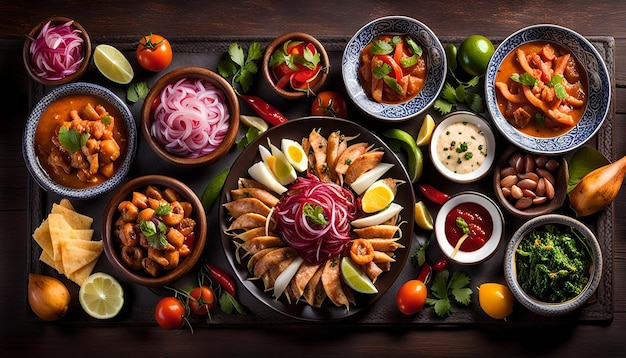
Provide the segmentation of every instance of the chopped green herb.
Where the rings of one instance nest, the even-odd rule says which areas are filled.
[[[126,97],[129,102],[134,103],[141,99],[141,100],[145,99],[148,93],[149,93],[149,89],[146,82],[136,82],[131,84],[128,88],[126,93]]]
[[[140,221],[140,229],[142,233],[148,240],[148,244],[152,247],[158,249],[164,249],[167,245],[168,242],[166,237],[167,227],[163,222],[159,222],[158,226],[152,221]]]
[[[435,312],[438,316],[443,318],[451,315],[451,296],[458,303],[467,307],[471,302],[471,296],[473,292],[471,288],[467,287],[470,283],[470,279],[468,275],[462,272],[454,272],[451,277],[448,270],[442,270],[436,274],[432,282],[431,292],[434,297],[427,297],[426,304],[430,306],[434,306]]]
[[[78,151],[85,145],[90,136],[90,133],[80,133],[72,128],[71,130],[64,126],[61,126],[59,131],[58,138],[63,147],[71,153]]]
[[[254,76],[258,71],[258,63],[261,59],[263,54],[263,49],[260,43],[256,42],[250,44],[246,57],[244,50],[239,44],[235,43],[230,44],[228,51],[228,56],[223,58],[218,65],[218,71],[223,77],[227,78],[231,77],[231,85],[237,90],[236,84],[238,83],[243,93],[247,92],[253,84]]]
[[[306,203],[303,209],[305,216],[309,218],[313,223],[327,226],[328,222],[324,214],[324,210],[321,206],[309,203]]]
[[[391,66],[385,63],[384,62],[381,66],[377,66],[373,68],[373,74],[376,79],[380,79],[385,77],[387,75],[392,72],[392,70]]]
[[[389,43],[385,41],[381,40],[374,40],[370,49],[370,53],[376,55],[389,54],[393,51],[394,47]]]
[[[538,82],[538,81],[535,77],[528,73],[524,73],[520,75],[520,74],[515,73],[510,76],[510,77],[513,81],[519,83],[523,85],[532,86],[530,87],[535,86]]]

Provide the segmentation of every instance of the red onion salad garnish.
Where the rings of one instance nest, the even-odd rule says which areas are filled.
[[[48,80],[60,80],[76,72],[80,66],[84,59],[84,41],[80,36],[80,31],[72,26],[73,21],[70,21],[58,26],[54,26],[51,22],[45,24],[35,39],[31,42],[30,49],[31,61],[33,68],[33,72],[39,77]]]
[[[348,189],[331,182],[323,182],[310,173],[305,177],[299,177],[292,185],[275,208],[276,230],[281,233],[284,241],[292,247],[309,263],[316,263],[323,262],[339,255],[350,241],[351,221],[356,218],[358,211],[355,195]],[[314,216],[320,218],[323,223],[316,222]],[[324,217],[319,217],[321,213]]]
[[[208,81],[197,78],[184,78],[172,84],[167,85],[161,93],[159,99],[159,103],[154,111],[151,133],[161,145],[165,147],[168,152],[181,157],[192,158],[203,156],[212,152],[221,144],[228,131],[230,121],[224,93]]]

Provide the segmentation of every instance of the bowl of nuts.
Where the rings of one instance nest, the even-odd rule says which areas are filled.
[[[515,146],[510,146],[501,155],[494,168],[493,187],[497,198],[503,208],[509,213],[520,218],[529,218],[553,212],[562,206],[567,194],[567,185],[569,178],[567,162],[564,157],[539,154],[527,152]]]

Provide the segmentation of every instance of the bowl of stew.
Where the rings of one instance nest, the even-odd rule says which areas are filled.
[[[404,121],[414,117],[426,110],[436,99],[443,87],[445,81],[447,66],[444,48],[434,32],[420,21],[406,16],[389,16],[376,19],[368,23],[358,30],[348,42],[345,48],[342,59],[342,77],[348,95],[358,108],[374,118],[385,121]]]
[[[580,308],[592,297],[598,286],[602,276],[603,265],[601,248],[593,232],[584,224],[578,220],[561,214],[548,214],[536,217],[522,224],[512,236],[506,248],[504,260],[504,271],[506,281],[516,299],[529,310],[537,314],[547,316],[561,316],[572,312]]]
[[[103,246],[106,257],[114,268],[127,279],[135,283],[149,287],[160,287],[171,284],[180,279],[192,269],[202,255],[206,239],[207,228],[206,217],[200,200],[189,187],[177,179],[160,175],[146,175],[127,182],[114,193],[105,207],[102,225]]]
[[[166,162],[180,167],[191,168],[209,165],[226,155],[234,144],[239,129],[239,104],[237,96],[232,87],[225,79],[213,71],[199,67],[181,67],[173,70],[160,77],[151,88],[144,102],[141,112],[141,133],[153,152]]]
[[[482,193],[471,191],[464,191],[453,196],[442,205],[435,219],[434,232],[439,247],[444,256],[453,262],[464,265],[475,265],[486,261],[493,256],[498,249],[505,233],[505,221],[502,213],[494,201]]]
[[[485,92],[487,108],[496,127],[507,140],[529,152],[544,154],[561,154],[579,147],[589,140],[600,128],[608,112],[611,95],[611,85],[606,65],[595,47],[585,38],[571,29],[551,24],[540,24],[523,28],[506,38],[496,49],[490,61],[485,77]]]
[[[56,87],[42,98],[35,106],[27,119],[23,136],[23,156],[30,174],[43,189],[63,197],[74,199],[92,199],[110,191],[122,182],[128,174],[135,156],[137,141],[137,131],[132,114],[122,99],[106,88],[95,84],[80,82],[75,82]]]

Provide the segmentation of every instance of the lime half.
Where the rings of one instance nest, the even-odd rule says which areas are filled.
[[[134,76],[134,72],[131,65],[125,56],[116,48],[110,45],[104,44],[100,44],[94,49],[93,60],[94,58],[94,63],[98,70],[108,79],[116,83],[123,84],[127,84],[131,82]]]
[[[79,300],[82,307],[90,316],[99,319],[108,319],[116,316],[120,311],[124,303],[124,292],[122,287],[118,281],[110,275],[102,272],[98,272],[90,275],[80,288],[79,293]]]
[[[361,293],[372,294],[378,293],[377,289],[370,279],[365,273],[351,258],[347,257],[343,257],[341,263],[341,272],[344,280],[348,286],[356,291]]]

